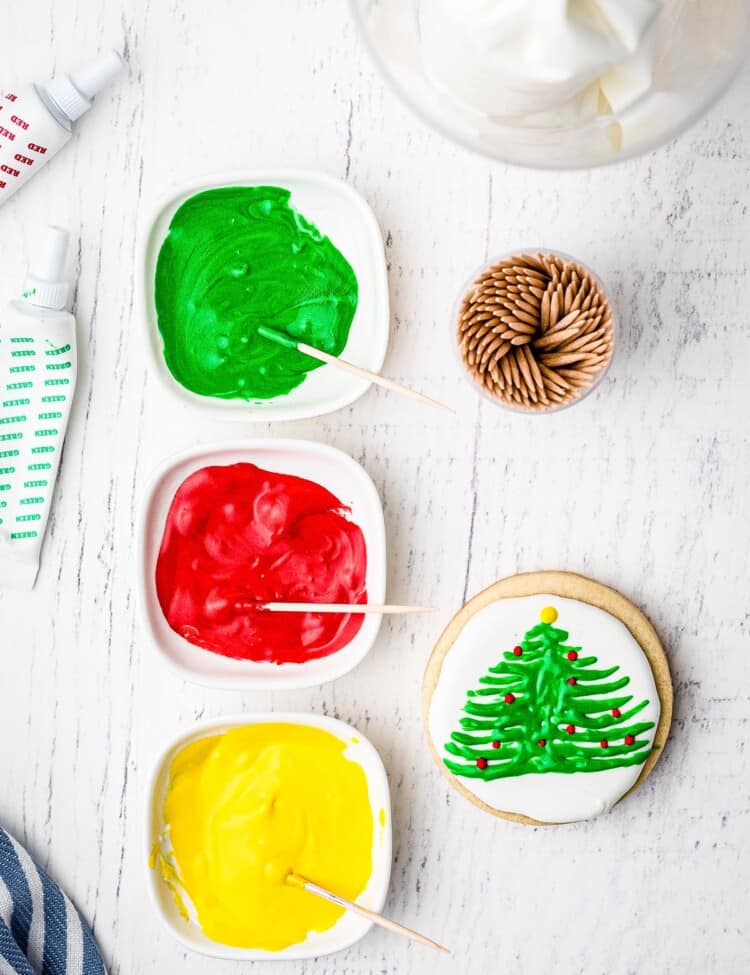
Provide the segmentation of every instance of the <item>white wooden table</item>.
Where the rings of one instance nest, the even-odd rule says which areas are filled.
[[[114,974],[238,972],[244,968],[186,953],[159,924],[146,899],[142,845],[144,784],[156,750],[170,735],[201,717],[272,708],[322,711],[357,725],[380,749],[392,782],[395,851],[388,912],[444,940],[455,953],[445,961],[378,930],[352,949],[310,965],[278,964],[273,974],[499,972],[521,975],[744,974],[750,965],[750,754],[748,750],[750,599],[747,583],[750,382],[749,263],[750,76],[744,76],[711,116],[677,142],[647,158],[604,171],[564,175],[525,172],[475,158],[424,128],[382,85],[357,38],[343,0],[86,3],[75,0],[28,0],[3,15],[2,80],[41,79],[107,45],[125,45],[132,77],[101,97],[64,154],[0,212],[3,304],[20,288],[34,235],[49,220],[68,225],[77,239],[80,382],[39,583],[32,595],[1,596],[0,822],[16,834],[65,886],[90,920]],[[317,168],[350,181],[371,202],[381,224],[390,272],[393,324],[386,373],[458,405],[458,421],[373,389],[351,408],[327,418],[272,427],[202,421],[158,388],[149,370],[134,292],[135,248],[145,204],[179,182],[225,168],[281,165]],[[373,476],[384,502],[390,551],[389,594],[394,601],[438,604],[440,618],[387,620],[365,664],[333,685],[297,693],[235,694],[184,684],[160,664],[139,621],[134,598],[134,522],[142,490],[156,464],[175,450],[241,435],[310,437],[350,452]],[[677,716],[664,758],[642,789],[605,819],[564,828],[535,830],[491,819],[450,791],[427,751],[420,722],[420,675],[437,633],[463,599],[505,573],[567,567],[616,586],[644,607],[666,643],[674,677]],[[592,265],[615,290],[623,317],[618,352],[609,380],[584,405],[548,418],[515,418],[478,399],[461,378],[447,340],[447,317],[458,286],[486,255],[529,244],[559,247]]]

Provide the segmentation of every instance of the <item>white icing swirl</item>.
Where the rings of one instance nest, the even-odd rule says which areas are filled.
[[[436,87],[468,108],[490,116],[511,117],[561,110],[565,115],[620,111],[643,96],[652,85],[653,28],[665,0],[420,0],[419,15],[423,59],[427,73]]]

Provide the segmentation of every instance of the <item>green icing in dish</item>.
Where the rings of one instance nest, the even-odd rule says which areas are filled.
[[[303,382],[307,373],[323,363],[257,334],[258,325],[269,326],[336,356],[343,352],[357,305],[358,285],[353,269],[332,242],[290,205],[290,190],[272,186],[218,187],[187,198],[174,215],[156,261],[155,304],[166,364],[177,382],[197,394],[227,399],[261,400],[285,395]]]

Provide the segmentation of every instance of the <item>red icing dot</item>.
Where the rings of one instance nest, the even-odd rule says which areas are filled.
[[[538,742],[539,747],[545,747],[547,743],[546,739],[541,738]]]
[[[626,745],[631,745],[635,742],[635,738],[633,735],[629,734],[625,737],[624,741]]]
[[[566,727],[566,732],[570,735],[574,734],[576,729],[574,725],[570,724]]]
[[[514,702],[515,701],[515,697],[512,693],[508,693],[504,696],[504,700],[506,704],[510,704]]]
[[[613,709],[611,713],[613,717],[617,718],[621,717],[621,713],[620,709],[616,708],[614,709]]]
[[[603,740],[600,742],[600,746],[604,749],[608,748],[609,744],[607,740]]]
[[[498,740],[494,740],[491,744],[494,749],[499,749],[501,746],[501,742]]]
[[[522,647],[520,646],[515,646],[513,649],[513,654],[516,656],[521,656],[523,652]]]
[[[488,761],[484,757],[480,757],[476,762],[476,766],[481,770],[486,769],[488,765]]]
[[[573,661],[577,660],[578,658],[578,653],[575,651],[571,651],[566,654],[568,660]]]
[[[568,685],[573,686],[574,686],[578,683],[577,682],[576,678],[572,677],[567,680]]]

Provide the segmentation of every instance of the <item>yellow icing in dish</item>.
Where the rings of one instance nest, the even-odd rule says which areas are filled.
[[[309,932],[330,930],[344,910],[285,882],[290,872],[297,873],[353,901],[365,888],[372,872],[373,818],[365,772],[359,764],[345,757],[346,742],[317,727],[284,723],[266,723],[240,727],[187,744],[173,757],[163,809],[163,831],[160,839],[159,868],[182,914],[188,900],[205,936],[229,946],[276,951],[304,941]]]

